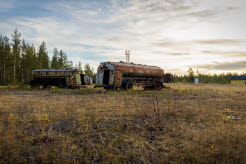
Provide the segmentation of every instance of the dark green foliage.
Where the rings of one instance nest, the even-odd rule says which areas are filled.
[[[73,68],[73,63],[72,61],[68,61],[67,58],[67,56],[65,52],[61,50],[59,52],[56,47],[53,52],[53,54],[51,62],[51,68],[54,69],[60,69]]]
[[[44,42],[45,41],[43,41],[39,48],[39,50],[37,56],[38,63],[39,67],[37,68],[41,69],[45,69],[49,68],[49,59],[47,50],[46,45]]]
[[[51,62],[51,68],[54,69],[58,69],[58,56],[59,54],[57,48],[55,48],[53,52],[53,54]]]
[[[11,81],[12,77],[9,76],[10,73],[13,74],[13,70],[12,67],[13,64],[10,59],[11,59],[11,47],[9,43],[9,39],[6,36],[4,37],[3,38],[1,34],[0,39],[0,84],[6,84]]]
[[[91,68],[89,64],[85,64],[84,69],[85,74],[90,77],[93,77],[94,75],[94,71],[92,67]]]
[[[21,83],[28,83],[31,79],[31,72],[33,69],[37,69],[37,58],[35,50],[35,47],[33,45],[25,44],[24,40],[22,43],[22,46],[21,65],[22,79]]]
[[[66,53],[61,50],[60,49],[58,60],[58,68],[63,69],[68,67],[67,57]]]
[[[19,33],[17,29],[15,29],[14,34],[12,36],[13,39],[11,40],[13,41],[12,46],[12,56],[13,60],[12,58],[13,64],[13,81],[15,85],[16,82],[16,75],[21,75],[20,74],[20,53],[21,47],[20,42],[21,44],[20,36],[21,38],[21,33]],[[19,77],[21,76],[17,76]]]
[[[242,75],[244,74],[230,73],[226,73],[210,75],[211,74],[205,75],[207,74],[201,74],[199,73],[196,77],[200,78],[199,79],[199,82],[202,83],[209,83],[226,84],[230,84],[230,80],[231,76],[235,76]],[[189,75],[182,75],[180,76],[174,75],[174,81],[177,82],[181,82],[188,83],[190,82],[190,78]]]

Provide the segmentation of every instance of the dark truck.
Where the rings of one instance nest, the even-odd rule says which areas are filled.
[[[83,71],[76,69],[37,69],[32,71],[32,77],[33,79],[30,84],[31,84],[31,87],[38,87],[43,86],[43,88],[49,88],[52,86],[56,86],[62,88],[79,88],[83,85],[89,84],[88,83],[88,81]]]
[[[96,79],[96,83],[95,87],[103,87],[106,89],[122,89],[127,90],[132,89],[134,85],[137,86],[143,86],[145,90],[153,89],[154,90],[160,90],[165,86],[163,85],[164,79],[164,70],[159,67],[154,66],[150,66],[138,64],[121,62],[104,62],[99,65],[97,72]]]
[[[165,73],[164,76],[164,83],[172,83],[174,80],[174,78],[172,74],[170,73]]]

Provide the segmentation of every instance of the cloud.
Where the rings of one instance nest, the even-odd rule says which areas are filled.
[[[221,63],[217,62],[216,62],[212,64],[199,65],[193,66],[193,67],[211,70],[219,70],[234,71],[245,71],[246,69],[246,60],[242,61],[228,62]]]
[[[196,11],[185,14],[184,16],[189,17],[201,17],[199,18],[211,17],[216,15],[219,13],[214,9],[205,9],[207,10]]]
[[[215,39],[213,40],[201,40],[193,41],[193,43],[200,44],[215,45],[228,45],[237,44],[241,44],[246,43],[246,42],[245,40],[233,39]]]
[[[154,50],[150,51],[150,54],[160,54],[165,55],[176,56],[187,55],[191,55],[191,53],[186,52],[182,52],[176,51],[172,52],[157,50]]]
[[[188,45],[236,45],[245,44],[246,42],[245,40],[233,39],[221,39],[205,40],[192,40],[194,41],[186,40],[170,40],[166,39],[165,41],[158,41],[153,43],[153,45],[160,46],[172,46],[172,47]]]
[[[202,50],[201,53],[207,54],[218,55],[222,55],[234,57],[246,57],[246,51],[222,51],[208,50]]]
[[[244,41],[245,37],[239,38],[229,35],[236,30],[232,29],[222,33],[220,28],[216,29],[213,23],[217,24],[219,21],[228,21],[220,16],[229,15],[241,11],[243,6],[239,2],[231,4],[225,0],[216,0],[218,1],[208,0],[203,2],[198,0],[132,0],[84,1],[68,1],[62,0],[44,3],[40,3],[39,7],[50,12],[38,16],[34,18],[27,16],[22,16],[8,17],[4,22],[0,22],[0,30],[10,36],[16,26],[22,34],[23,38],[32,43],[37,47],[43,41],[45,41],[50,53],[56,47],[65,51],[70,59],[76,63],[80,60],[84,62],[89,61],[95,68],[98,62],[109,60],[114,61],[125,60],[124,51],[128,49],[132,50],[131,60],[136,63],[156,65],[176,71],[184,70],[189,64],[201,62],[203,64],[210,63],[219,59],[212,55],[208,58],[206,54],[212,54],[213,49],[211,47],[217,45],[223,47],[221,51],[227,51],[223,48],[234,46],[244,46]],[[237,48],[230,51],[239,51]],[[242,55],[236,57],[245,57]],[[240,55],[239,52],[234,54]],[[207,52],[200,52],[206,50]]]

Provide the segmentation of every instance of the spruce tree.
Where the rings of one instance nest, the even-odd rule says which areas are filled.
[[[59,68],[58,65],[58,57],[59,53],[57,49],[58,48],[54,48],[53,54],[51,62],[51,68],[54,69],[58,69]]]
[[[49,59],[47,50],[45,42],[43,41],[39,48],[39,50],[37,56],[38,68],[41,69],[48,69],[49,67]]]
[[[68,65],[67,61],[67,57],[66,53],[61,50],[60,50],[59,54],[58,63],[58,67],[61,68],[67,68],[67,63]]]
[[[25,61],[26,65],[25,70],[25,82],[29,82],[31,79],[31,74],[32,70],[36,69],[37,67],[37,63],[35,61],[37,60],[36,57],[35,47],[32,45],[31,47],[28,43],[26,46],[26,52]]]

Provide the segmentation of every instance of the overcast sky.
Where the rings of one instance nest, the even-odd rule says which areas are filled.
[[[246,72],[246,0],[66,0],[0,0],[0,34],[6,35],[10,37],[16,27],[22,34],[22,38],[38,47],[45,40],[51,58],[53,49],[56,47],[63,50],[67,53],[69,59],[76,63],[81,60],[82,64],[88,63],[96,69],[100,62],[111,61],[125,61],[125,50],[131,50],[131,62],[143,64],[154,65],[162,67],[166,72],[170,72],[176,74],[186,74],[189,67],[204,73],[241,72]]]

